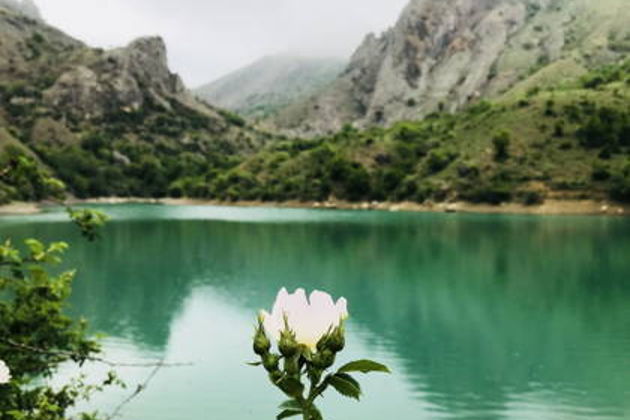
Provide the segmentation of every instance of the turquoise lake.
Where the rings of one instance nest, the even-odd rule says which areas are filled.
[[[92,331],[104,333],[105,358],[121,362],[165,361],[192,363],[188,366],[161,369],[140,396],[124,409],[122,419],[126,420],[273,420],[283,396],[268,384],[263,370],[245,365],[255,359],[250,344],[258,310],[270,307],[280,287],[324,290],[349,300],[348,345],[339,362],[368,357],[388,364],[394,374],[360,377],[365,395],[360,403],[329,393],[320,406],[327,420],[439,419],[630,419],[630,218],[437,214],[147,205],[98,206],[112,217],[99,242],[91,243],[82,240],[63,212],[52,211],[36,216],[0,217],[0,236],[17,242],[30,237],[71,242],[65,265],[79,269],[69,312],[89,319]],[[151,373],[149,368],[119,369],[130,389],[102,394],[84,407],[109,413]],[[100,378],[108,368],[90,364],[83,371]],[[79,372],[65,367],[60,374],[65,379]]]

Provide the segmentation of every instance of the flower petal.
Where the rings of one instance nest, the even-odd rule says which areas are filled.
[[[341,321],[348,317],[347,302],[345,298],[341,298],[335,303],[329,294],[315,289],[307,299],[305,290],[300,288],[289,294],[286,288],[282,288],[276,297],[271,314],[261,311],[264,329],[271,338],[278,341],[285,328],[285,318],[289,327],[295,334],[298,343],[308,346],[315,351],[317,342],[328,332],[339,325]]]
[[[343,320],[348,319],[349,315],[347,308],[347,301],[344,297],[340,297],[342,298],[339,298],[336,304],[336,307],[339,318]]]
[[[6,384],[11,380],[11,376],[9,368],[7,366],[4,361],[0,360],[0,384]]]

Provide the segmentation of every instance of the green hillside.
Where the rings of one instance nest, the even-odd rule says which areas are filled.
[[[398,123],[388,129],[378,128],[358,131],[348,126],[336,135],[309,140],[287,140],[271,144],[262,151],[246,159],[235,168],[207,179],[190,179],[182,185],[184,194],[193,196],[197,185],[207,185],[205,197],[226,200],[338,200],[441,201],[460,200],[495,204],[506,201],[517,201],[527,204],[536,204],[548,197],[571,199],[584,198],[630,200],[630,61],[596,70],[570,83],[545,89],[531,88],[521,94],[512,94],[494,103],[482,101],[457,114],[435,113],[422,121]]]

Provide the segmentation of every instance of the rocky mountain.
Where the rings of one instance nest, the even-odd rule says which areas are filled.
[[[537,85],[549,85],[583,74],[595,66],[615,61],[630,51],[630,10],[626,0],[605,0],[595,2],[591,0],[411,0],[395,26],[380,36],[369,35],[355,52],[344,72],[331,86],[318,96],[282,111],[272,122],[273,126],[302,134],[318,134],[338,131],[345,123],[353,123],[357,126],[388,125],[398,120],[418,119],[438,110],[455,111],[482,98],[496,98],[512,90]]]
[[[315,58],[291,55],[277,55],[264,57],[254,63],[195,90],[197,95],[212,104],[238,113],[244,116],[255,118],[262,118],[267,117],[279,109],[308,98],[323,89],[339,75],[345,64],[345,60],[334,58]]]
[[[124,47],[106,51],[89,47],[34,17],[28,1],[0,0],[0,135],[0,165],[21,152],[32,156],[64,180],[76,195],[164,195],[178,178],[204,173],[214,167],[229,164],[230,157],[256,150],[267,137],[245,126],[245,122],[237,116],[210,106],[196,99],[184,86],[180,78],[169,70],[165,43],[158,37],[141,38]]]

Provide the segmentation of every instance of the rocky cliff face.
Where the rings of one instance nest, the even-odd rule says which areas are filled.
[[[614,60],[625,52],[612,49],[613,39],[626,40],[630,32],[627,24],[630,14],[624,0],[607,0],[600,2],[585,0],[411,0],[396,25],[379,37],[369,35],[355,53],[345,71],[330,89],[312,100],[287,109],[274,122],[275,126],[303,134],[315,134],[338,130],[345,123],[354,123],[358,126],[387,125],[401,119],[417,119],[437,110],[454,111],[480,98],[500,95],[537,73],[553,68],[547,76],[557,71],[554,78],[585,71],[590,65]]]
[[[36,103],[42,110],[46,108],[58,116],[71,117],[76,121],[87,121],[101,119],[110,114],[137,112],[144,109],[159,107],[170,111],[175,104],[194,110],[215,121],[218,127],[226,128],[227,124],[216,110],[196,100],[187,90],[178,75],[171,72],[168,66],[166,47],[163,40],[158,37],[141,38],[132,42],[126,47],[109,50],[93,49],[38,20],[29,17],[23,10],[28,2],[17,3],[10,0],[0,0],[7,3],[0,3],[0,77],[5,85],[26,85],[24,95],[15,95],[10,99],[15,103]],[[1,8],[2,4],[8,4],[12,6]]]
[[[165,44],[161,38],[143,38],[135,41],[126,47],[109,51],[83,52],[72,60],[77,64],[68,67],[59,75],[54,84],[43,92],[45,102],[48,106],[64,108],[77,117],[89,119],[102,116],[114,110],[121,110],[127,112],[137,111],[149,104],[171,109],[171,99],[189,102],[191,99],[178,75],[170,72],[167,61]]]

